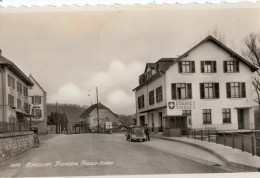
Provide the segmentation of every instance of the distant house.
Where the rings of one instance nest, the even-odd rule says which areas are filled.
[[[34,83],[16,66],[13,62],[6,58],[1,55],[1,49],[0,51],[0,122],[3,123],[13,124],[16,123],[27,123],[27,119],[26,118],[30,117],[30,109],[28,93],[28,87],[30,87],[34,85]]]
[[[105,127],[105,122],[112,122],[113,127],[117,127],[121,122],[119,121],[119,117],[108,108],[102,104],[100,103],[97,104],[99,105],[95,104],[86,109],[80,116],[80,122],[82,123],[86,123],[91,131],[94,132],[98,130],[98,122],[97,107],[98,105],[99,117],[99,123],[100,129],[106,128]]]
[[[38,133],[42,134],[46,134],[47,132],[47,115],[46,98],[47,100],[46,93],[47,93],[35,79],[30,73],[29,79],[34,83],[34,87],[29,87],[29,93],[31,108],[31,112],[34,117],[32,118],[33,124],[32,126],[38,128]]]

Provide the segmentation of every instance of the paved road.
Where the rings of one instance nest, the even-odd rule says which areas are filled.
[[[206,173],[229,172],[230,170],[221,160],[208,153],[193,147],[179,143],[158,139],[153,139],[149,142],[132,142],[126,141],[123,134],[104,135],[92,134],[82,134],[78,135],[59,135],[44,141],[40,146],[10,160],[3,162],[0,166],[0,176],[16,177],[31,176],[77,176],[100,175],[108,175],[163,174],[186,173]],[[204,158],[199,158],[204,154]],[[184,154],[188,152],[190,154]]]

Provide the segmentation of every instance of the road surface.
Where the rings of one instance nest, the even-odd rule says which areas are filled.
[[[228,172],[233,170],[229,168],[221,160],[206,152],[197,148],[187,145],[170,141],[152,138],[150,142],[132,142],[126,141],[123,134],[114,134],[110,135],[100,134],[74,134],[72,135],[58,135],[42,142],[40,146],[8,160],[0,164],[0,177],[7,177],[54,176],[73,176],[108,175],[127,175],[160,174],[193,173],[211,173]]]

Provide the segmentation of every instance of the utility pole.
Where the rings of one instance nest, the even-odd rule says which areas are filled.
[[[61,134],[61,129],[60,116],[60,104],[59,107],[59,119],[58,117],[59,123],[59,134]]]
[[[98,134],[99,132],[99,107],[98,103],[99,105],[98,100],[98,88],[96,86],[96,90],[97,102],[97,114],[98,128]]]

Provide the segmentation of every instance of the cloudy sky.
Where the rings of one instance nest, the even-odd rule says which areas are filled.
[[[31,73],[48,93],[48,103],[56,102],[89,105],[96,102],[95,87],[98,87],[100,101],[118,114],[133,114],[135,110],[135,99],[133,90],[138,84],[138,77],[144,70],[145,62],[154,62],[163,57],[175,57],[183,53],[216,28],[224,37],[226,44],[236,51],[240,53],[243,48],[243,39],[250,33],[258,33],[260,29],[260,10],[254,5],[243,4],[243,6],[235,5],[199,5],[193,6],[189,5],[183,6],[179,5],[155,6],[156,5],[133,7],[134,6],[96,7],[88,6],[84,7],[42,8],[0,8],[0,47],[3,55],[14,62],[27,76]]]

